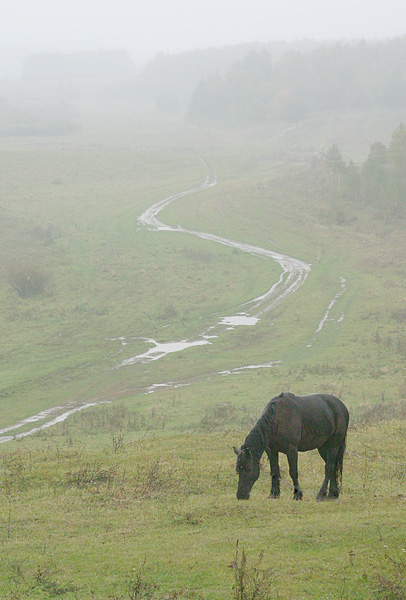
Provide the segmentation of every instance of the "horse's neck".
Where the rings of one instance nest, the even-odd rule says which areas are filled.
[[[249,447],[254,459],[259,462],[265,450],[266,444],[265,433],[262,427],[257,423],[248,435],[245,441],[245,445]]]
[[[252,449],[254,455],[259,461],[265,450],[271,446],[275,430],[275,410],[274,405],[271,401],[267,406],[247,437],[248,443]]]

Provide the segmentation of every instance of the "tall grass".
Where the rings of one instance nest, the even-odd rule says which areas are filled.
[[[237,502],[232,445],[243,436],[244,431],[171,435],[139,435],[134,438],[130,430],[124,429],[127,442],[117,453],[108,436],[98,438],[98,447],[88,444],[88,436],[78,433],[73,444],[57,431],[33,439],[14,450],[3,451],[0,469],[0,552],[0,597],[5,598],[125,598],[229,600],[253,600],[257,598],[361,598],[370,600],[404,591],[404,481],[399,464],[405,452],[404,420],[388,422],[372,422],[350,429],[344,467],[343,487],[339,502],[316,503],[316,494],[323,476],[323,463],[317,452],[301,454],[298,466],[305,499],[300,503],[291,500],[291,486],[286,460],[282,457],[282,492],[280,500],[269,500],[269,466],[265,460],[249,501]]]

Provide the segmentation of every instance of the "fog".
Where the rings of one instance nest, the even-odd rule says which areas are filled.
[[[63,3],[52,0],[14,0],[3,5],[0,26],[0,77],[18,77],[25,56],[38,53],[72,52],[85,50],[114,49],[128,50],[136,65],[141,66],[159,52],[175,53],[187,50],[260,41],[307,39],[326,40],[390,38],[405,34],[406,4],[403,0],[366,2],[366,0],[338,0],[333,5],[323,0],[287,0],[278,3],[267,0],[208,0],[201,2],[190,0],[173,0],[169,2],[162,0],[72,0]]]

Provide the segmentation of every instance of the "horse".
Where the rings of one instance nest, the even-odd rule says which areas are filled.
[[[343,462],[349,418],[348,408],[337,397],[327,394],[314,394],[299,396],[289,393],[282,392],[279,396],[272,398],[251,430],[240,449],[234,447],[234,451],[237,456],[236,471],[239,475],[237,499],[248,499],[252,488],[260,473],[260,460],[265,451],[270,463],[272,480],[270,498],[280,497],[280,476],[278,452],[286,454],[294,489],[293,500],[302,500],[303,494],[298,478],[298,452],[306,452],[317,448],[319,453],[325,462],[325,477],[317,496],[318,501],[338,498],[342,479]]]

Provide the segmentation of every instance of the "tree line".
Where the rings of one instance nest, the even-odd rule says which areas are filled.
[[[371,145],[367,159],[362,164],[357,165],[351,160],[345,161],[340,150],[337,145],[331,146],[325,154],[325,161],[328,169],[334,176],[333,193],[336,205],[343,199],[363,205],[374,206],[390,214],[406,216],[406,126],[402,123],[393,131],[388,148],[382,142],[376,142]]]
[[[230,45],[185,51],[174,54],[170,54],[159,52],[143,69],[132,82],[131,91],[136,102],[141,103],[146,103],[164,113],[182,114],[186,111],[192,95],[200,81],[210,77],[216,73],[223,75],[229,71],[234,64],[244,59],[250,51],[260,52],[266,50],[275,60],[288,50],[294,48],[298,51],[303,52],[319,47],[319,42],[312,40],[299,40],[295,42],[274,41],[266,43],[254,43]]]
[[[371,43],[361,41],[355,44],[337,44],[330,46],[322,46],[307,52],[287,49],[275,62],[267,49],[253,49],[244,57],[234,62],[226,72],[216,71],[202,78],[193,92],[188,109],[188,118],[195,122],[216,125],[253,125],[272,119],[281,119],[294,122],[326,110],[334,110],[382,107],[402,107],[406,105],[405,87],[406,83],[406,37]]]

